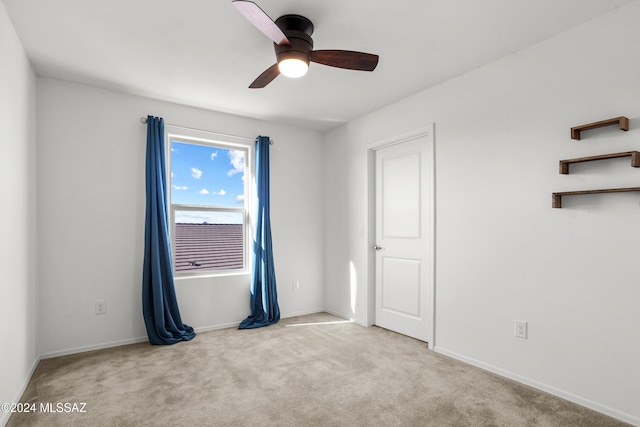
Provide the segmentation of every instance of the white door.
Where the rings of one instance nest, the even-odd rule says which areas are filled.
[[[430,135],[422,135],[411,140],[377,149],[375,153],[375,206],[375,276],[376,283],[375,312],[375,325],[431,343],[433,323],[433,203],[433,158],[432,139]]]

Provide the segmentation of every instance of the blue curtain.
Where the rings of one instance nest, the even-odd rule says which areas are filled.
[[[256,162],[257,212],[255,223],[255,235],[253,245],[253,267],[250,304],[252,314],[240,324],[239,329],[248,329],[266,326],[277,323],[280,319],[280,312],[277,299],[277,291],[272,246],[270,219],[269,149],[270,143],[269,137],[259,136],[256,142]]]
[[[159,345],[173,344],[180,341],[193,339],[195,335],[194,329],[182,323],[176,298],[174,282],[168,223],[164,139],[164,122],[162,118],[147,116],[146,187],[145,249],[144,254],[142,297],[143,307],[143,316],[150,344]]]

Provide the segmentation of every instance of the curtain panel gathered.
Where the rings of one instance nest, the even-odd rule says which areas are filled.
[[[257,198],[257,213],[255,219],[255,234],[253,244],[253,265],[250,302],[251,310],[251,315],[240,324],[239,329],[251,329],[266,326],[277,323],[280,319],[280,312],[278,304],[275,272],[274,265],[270,219],[270,205],[269,156],[270,138],[265,136],[258,136],[256,143],[256,176]]]
[[[142,296],[144,320],[150,344],[164,345],[193,339],[196,334],[192,328],[182,323],[176,298],[169,233],[164,141],[164,122],[162,118],[147,116],[146,182],[146,212]]]

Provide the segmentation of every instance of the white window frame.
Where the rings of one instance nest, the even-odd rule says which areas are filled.
[[[188,278],[216,277],[220,276],[250,274],[250,267],[252,263],[250,248],[253,234],[252,205],[254,198],[255,166],[254,162],[255,150],[255,140],[248,138],[192,129],[170,125],[165,125],[165,149],[168,203],[172,259],[175,259],[175,211],[181,211],[190,210],[194,211],[243,212],[243,269],[176,272],[174,266],[174,275],[175,279]],[[241,150],[245,152],[244,191],[244,207],[210,206],[172,204],[171,161],[172,163],[171,146],[172,141],[234,150]]]

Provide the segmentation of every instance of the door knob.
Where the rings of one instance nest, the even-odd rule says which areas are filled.
[[[375,250],[378,251],[382,249],[382,247],[376,244],[374,247]]]

